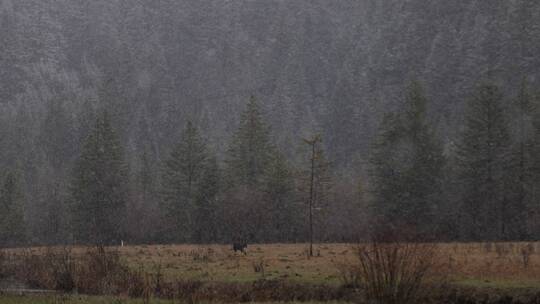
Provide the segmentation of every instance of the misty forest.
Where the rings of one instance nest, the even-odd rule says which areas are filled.
[[[130,272],[145,250],[162,257],[164,250],[185,250],[189,260],[217,263],[220,250],[228,252],[221,265],[235,259],[239,277],[249,270],[267,281],[273,267],[292,276],[308,278],[300,266],[282,261],[296,251],[308,263],[350,250],[358,268],[336,267],[337,256],[324,265],[337,271],[334,280],[361,289],[360,296],[348,289],[346,297],[309,289],[310,297],[259,297],[254,286],[247,301],[334,300],[376,299],[376,303],[419,303],[420,281],[437,281],[427,274],[442,259],[449,277],[494,281],[490,273],[510,273],[503,279],[519,285],[540,273],[540,208],[540,3],[534,0],[384,0],[267,0],[92,0],[0,0],[0,246],[7,249],[0,257],[1,278],[14,278],[28,287],[110,295],[124,294],[115,275],[133,276],[128,294],[142,277]],[[71,275],[71,281],[46,279],[20,274],[21,265],[40,265],[69,254],[85,246],[96,249],[80,262]],[[103,291],[100,279],[81,283],[95,261],[117,261],[113,279],[105,272],[109,288]],[[161,267],[148,272],[156,277],[151,297],[142,287],[135,297],[173,298],[161,284],[174,276]],[[373,285],[384,265],[396,267],[395,287]],[[415,261],[412,281],[392,261],[401,253]],[[215,281],[230,282],[226,274],[203,270]],[[178,268],[173,273],[188,279],[207,281]],[[198,300],[237,302],[237,298],[212,298],[204,294]],[[316,278],[334,279],[318,263]],[[65,248],[42,255],[27,248]],[[278,290],[301,291],[280,279]],[[434,260],[434,245],[445,257]],[[220,286],[215,293],[224,294],[233,288]],[[473,263],[487,269],[467,270]],[[517,273],[524,265],[529,274]]]

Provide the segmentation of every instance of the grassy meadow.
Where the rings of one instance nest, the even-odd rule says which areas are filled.
[[[308,258],[308,244],[254,244],[248,246],[247,254],[235,253],[229,245],[150,245],[115,247],[125,263],[135,270],[141,269],[153,273],[159,273],[166,281],[175,279],[220,282],[249,282],[261,279],[273,279],[290,280],[294,282],[338,285],[342,283],[341,274],[343,268],[356,263],[355,244],[314,244],[314,257]],[[446,243],[437,245],[437,264],[449,283],[468,285],[523,287],[540,287],[540,243]],[[31,248],[31,252],[38,253],[44,248]],[[75,253],[84,252],[84,248],[79,247],[74,249]],[[13,253],[22,249],[13,249]]]
[[[308,244],[254,244],[248,246],[246,254],[233,252],[231,246],[221,245],[149,245],[117,247],[111,249],[117,252],[124,264],[134,271],[148,273],[164,282],[199,282],[221,284],[250,284],[263,280],[293,282],[299,284],[318,286],[333,286],[338,288],[346,283],[345,273],[357,265],[356,245],[346,244],[318,244],[314,246],[315,257],[308,257]],[[450,243],[436,245],[436,269],[432,272],[437,275],[436,279],[454,288],[473,288],[489,290],[519,290],[540,291],[540,243]],[[25,296],[5,295],[0,298],[0,303],[143,303],[143,300],[133,300],[127,296],[120,298],[69,296],[60,295],[50,296]],[[38,255],[47,252],[45,248],[5,250],[13,255],[31,252]],[[74,255],[83,254],[87,248],[77,247],[72,249]],[[167,300],[154,300],[150,303],[175,303]]]
[[[148,270],[161,272],[165,278],[179,278],[206,281],[229,282],[246,282],[262,279],[282,279],[306,283],[327,284],[337,285],[342,284],[342,269],[356,263],[355,245],[347,244],[319,244],[314,247],[315,257],[308,258],[308,244],[266,244],[264,245],[249,245],[246,255],[232,252],[230,246],[208,245],[138,246],[118,248],[122,256],[131,267],[143,267]],[[509,288],[540,288],[540,243],[453,243],[437,245],[437,266],[450,284],[484,287]]]

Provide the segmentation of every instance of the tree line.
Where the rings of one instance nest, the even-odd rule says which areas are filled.
[[[331,183],[330,168],[321,145],[312,145],[305,156],[310,165],[303,168],[294,168],[272,141],[270,129],[265,122],[256,99],[252,97],[240,118],[238,128],[234,133],[224,159],[220,162],[200,131],[192,122],[188,121],[183,129],[179,140],[157,169],[149,163],[145,152],[141,157],[142,166],[131,175],[121,142],[113,126],[114,118],[105,110],[97,115],[88,135],[82,141],[81,154],[75,162],[65,196],[61,196],[62,189],[56,189],[48,199],[47,214],[42,214],[49,243],[118,244],[122,241],[162,243],[204,243],[240,241],[249,242],[294,242],[307,240],[308,228],[306,202],[323,213]],[[8,174],[4,187],[5,209],[13,213],[6,217],[2,231],[8,231],[3,240],[4,245],[25,244],[24,219],[16,207],[21,207],[15,200],[17,186],[14,176]],[[146,207],[157,200],[157,214],[148,214]],[[316,222],[322,222],[321,216],[316,214]]]
[[[479,85],[468,101],[459,136],[456,140],[445,140],[437,136],[436,125],[430,118],[429,105],[420,83],[413,83],[409,88],[399,111],[387,114],[381,124],[379,133],[373,145],[370,174],[373,193],[372,207],[375,227],[381,231],[405,233],[417,237],[445,240],[483,241],[488,240],[535,240],[539,234],[538,220],[540,180],[540,115],[539,100],[533,93],[524,81],[515,97],[503,96],[501,88],[489,83]]]
[[[121,240],[137,243],[206,243],[244,241],[249,242],[291,242],[320,241],[349,241],[367,238],[370,233],[381,232],[406,235],[433,240],[533,240],[539,232],[537,194],[540,188],[540,113],[539,100],[524,81],[516,97],[504,97],[498,85],[480,84],[468,101],[459,138],[452,140],[440,138],[430,104],[420,82],[413,82],[404,92],[400,108],[384,115],[367,160],[366,182],[345,187],[343,170],[336,173],[325,154],[321,136],[317,134],[299,141],[298,158],[293,160],[286,157],[273,141],[272,133],[255,97],[249,100],[229,141],[226,154],[220,158],[196,125],[187,121],[176,144],[160,164],[151,163],[145,150],[140,153],[139,168],[130,168],[120,139],[114,127],[114,116],[103,110],[96,114],[87,134],[81,141],[80,154],[74,163],[68,184],[57,183],[49,189],[41,219],[44,237],[37,243],[95,243],[118,244]],[[0,195],[3,211],[0,219],[2,244],[7,246],[36,242],[25,226],[23,207],[24,194],[18,184],[18,172],[5,175]]]

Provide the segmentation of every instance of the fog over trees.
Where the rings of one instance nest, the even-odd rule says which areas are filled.
[[[325,1],[321,0],[217,1],[131,0],[0,0],[0,241],[2,245],[80,243],[130,243],[297,242],[310,240],[310,201],[315,241],[349,241],[366,238],[374,230],[407,232],[416,237],[441,240],[514,240],[537,239],[540,234],[540,2],[533,0],[500,1],[394,0]],[[315,154],[306,142],[318,136],[322,139]]]

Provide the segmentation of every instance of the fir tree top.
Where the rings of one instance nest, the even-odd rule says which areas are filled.
[[[274,147],[270,140],[269,129],[264,122],[258,105],[256,99],[252,96],[245,110],[241,116],[239,126],[233,137],[228,153],[226,161],[228,168],[228,173],[232,182],[237,185],[243,185],[252,186],[261,182],[261,179],[273,155]]]

